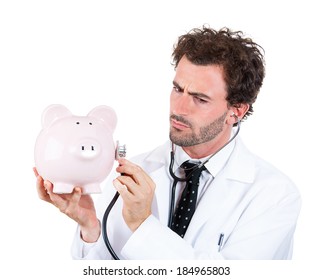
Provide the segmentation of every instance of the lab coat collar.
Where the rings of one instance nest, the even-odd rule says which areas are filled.
[[[217,176],[220,171],[223,170],[224,175],[227,179],[239,181],[245,183],[250,183],[254,181],[255,171],[255,163],[254,159],[252,155],[245,146],[238,135],[233,142],[232,142],[217,154],[205,165],[210,172],[214,177]],[[158,148],[153,151],[147,156],[146,161],[153,163],[159,163],[158,166],[160,167],[165,165],[167,169],[170,163],[170,154],[172,147],[170,140],[166,144]],[[174,162],[177,169],[179,165],[178,162]]]
[[[214,178],[217,175],[220,170],[222,170],[231,154],[233,150],[235,145],[234,140],[227,145],[219,152],[211,158],[209,160],[205,165],[206,168],[210,173]],[[176,147],[175,154],[175,161],[174,170],[176,171],[182,163],[188,160],[189,161],[196,163],[198,163],[206,161],[209,157],[207,157],[200,159],[194,159],[190,158],[186,152],[184,151],[182,147]]]

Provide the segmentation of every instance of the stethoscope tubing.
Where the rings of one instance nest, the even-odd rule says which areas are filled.
[[[237,125],[237,129],[233,136],[220,148],[208,158],[205,161],[194,167],[187,177],[179,177],[174,173],[173,169],[175,160],[174,145],[172,142],[172,150],[170,154],[170,159],[169,172],[174,181],[172,186],[170,203],[169,210],[168,223],[168,227],[171,227],[174,212],[175,200],[176,187],[178,182],[184,182],[188,181],[195,171],[199,169],[207,163],[208,163],[210,159],[214,156],[226,146],[235,139],[238,134],[239,134],[241,122],[242,121],[238,120]]]
[[[175,159],[174,149],[174,145],[172,142],[172,150],[170,154],[170,158],[169,172],[174,181],[173,180],[173,184],[171,194],[170,211],[169,209],[168,227],[171,227],[173,217],[175,201],[175,197],[176,187],[178,182],[184,182],[188,180],[196,170],[200,168],[208,162],[214,156],[221,150],[236,138],[240,130],[240,126],[241,122],[240,123],[240,119],[237,123],[237,129],[235,133],[227,143],[226,143],[206,160],[195,167],[193,169],[187,177],[183,178],[176,176],[173,170]],[[108,206],[103,216],[102,223],[102,227],[103,239],[105,244],[107,248],[114,260],[119,260],[119,258],[112,247],[109,240],[107,230],[107,221],[111,210],[119,197],[119,193],[116,191],[115,195]]]

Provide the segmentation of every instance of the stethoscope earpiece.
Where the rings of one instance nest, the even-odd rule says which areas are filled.
[[[239,117],[233,112],[232,113],[231,117],[234,117],[236,119],[236,123],[239,123],[240,121]]]

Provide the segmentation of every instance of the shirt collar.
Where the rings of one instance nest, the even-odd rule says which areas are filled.
[[[206,168],[211,174],[214,177],[223,169],[227,162],[235,146],[235,141],[232,141],[223,148],[208,161],[205,165]],[[174,170],[177,170],[182,163],[188,160],[192,162],[198,163],[203,162],[209,158],[210,156],[200,159],[194,159],[190,158],[188,154],[179,146],[175,146],[175,157]],[[233,136],[232,134],[231,137]]]

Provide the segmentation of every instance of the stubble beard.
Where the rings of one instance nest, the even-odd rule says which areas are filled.
[[[193,128],[193,124],[188,121],[184,117],[172,114],[169,118],[183,123],[189,126],[192,132],[187,133],[175,128],[171,128],[169,137],[172,142],[176,145],[183,147],[188,147],[198,145],[204,143],[209,142],[216,138],[223,130],[227,113],[226,111],[224,114],[205,126],[200,127],[199,132],[200,133],[196,133]]]

